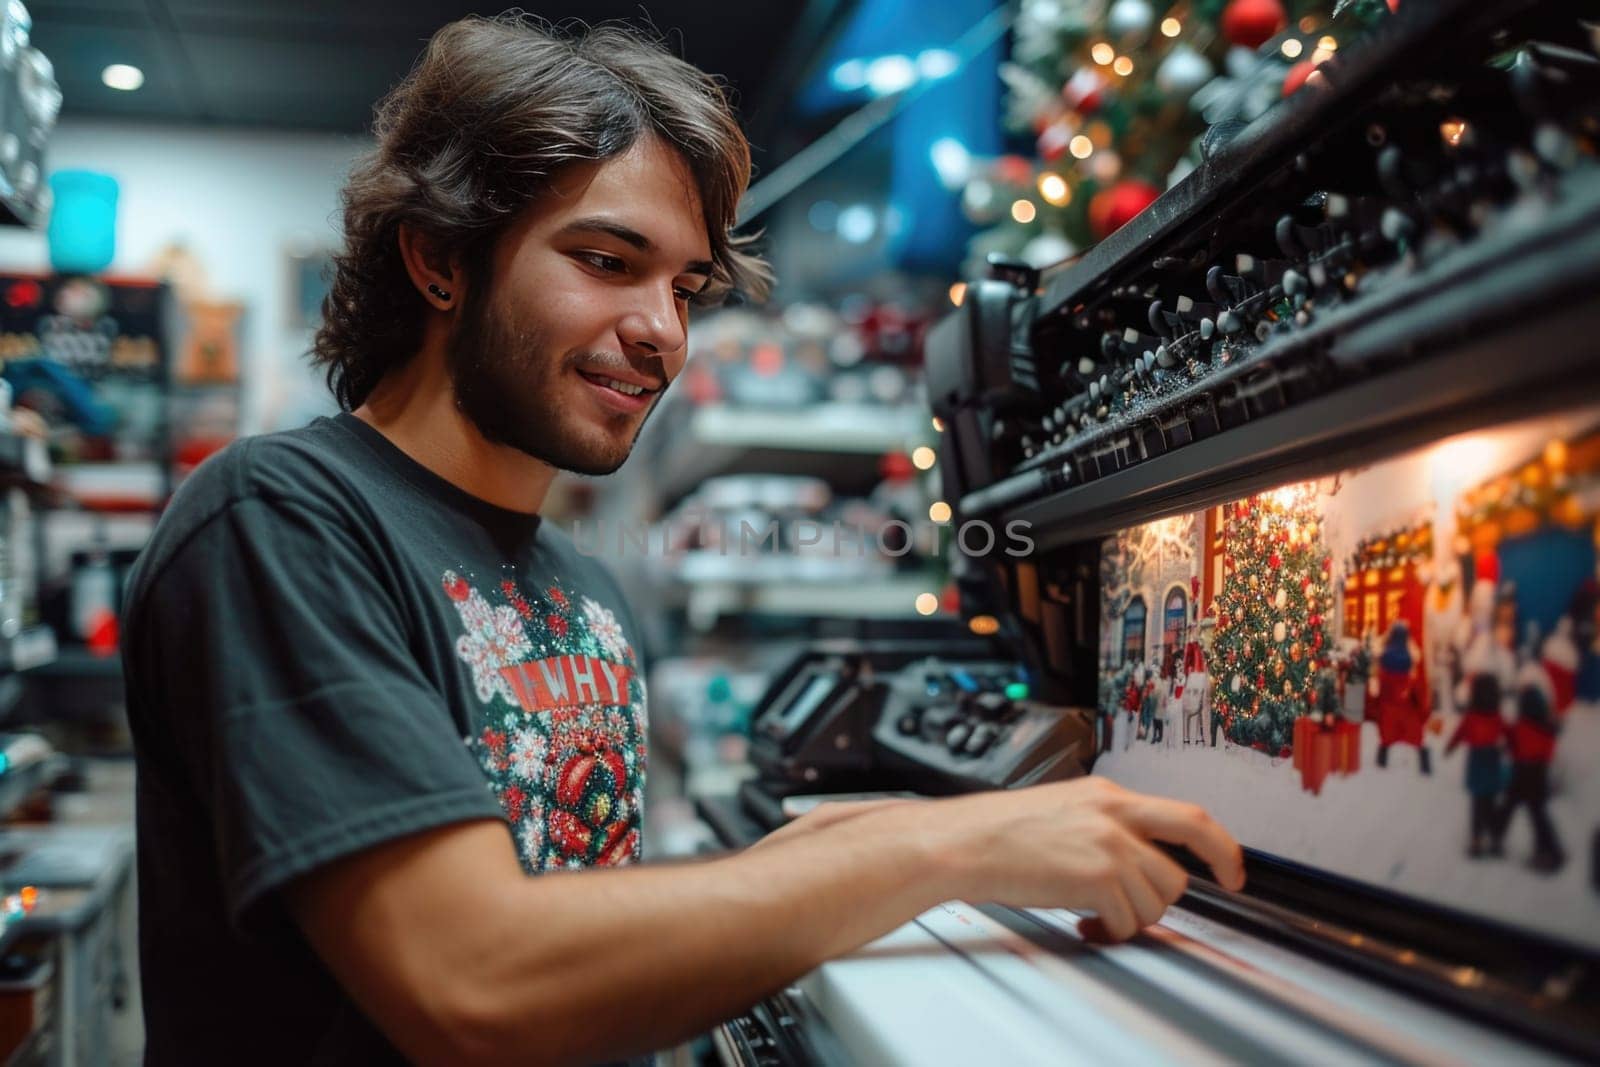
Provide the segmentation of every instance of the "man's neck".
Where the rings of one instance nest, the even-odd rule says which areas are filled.
[[[379,431],[410,458],[471,495],[508,510],[535,514],[540,510],[557,470],[517,449],[489,442],[457,407],[442,354],[425,349],[408,363],[386,375],[353,414]]]

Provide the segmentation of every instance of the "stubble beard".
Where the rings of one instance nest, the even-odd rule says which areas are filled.
[[[493,298],[493,285],[477,300],[470,289],[461,310],[461,321],[448,349],[447,364],[457,408],[486,440],[515,449],[560,470],[586,476],[604,476],[615,472],[630,455],[639,433],[657,405],[653,403],[626,443],[618,445],[617,436],[564,411],[556,399],[570,374],[575,376],[579,355],[551,353],[545,332],[530,325],[519,328]]]

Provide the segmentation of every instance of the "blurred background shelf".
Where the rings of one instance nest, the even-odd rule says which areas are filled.
[[[927,409],[917,406],[888,407],[869,404],[827,403],[796,409],[739,408],[720,404],[696,409],[688,417],[683,431],[672,436],[659,461],[661,497],[670,502],[682,497],[710,477],[738,473],[800,473],[827,478],[831,484],[854,489],[870,487],[877,470],[868,457],[911,450],[932,436]]]
[[[685,586],[682,591],[684,607],[693,626],[706,630],[720,618],[737,615],[780,616],[795,618],[906,619],[919,617],[915,604],[917,596],[938,590],[942,580],[930,575],[896,576],[856,580],[808,581],[704,581]]]

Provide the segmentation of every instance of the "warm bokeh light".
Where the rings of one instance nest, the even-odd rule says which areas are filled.
[[[933,416],[931,420],[932,426],[935,431],[942,433],[945,429],[945,425],[942,419],[937,416]]]
[[[935,450],[927,446],[918,446],[911,454],[912,463],[918,470],[929,470],[935,465],[937,458]]]
[[[968,285],[964,282],[956,282],[951,285],[948,291],[949,298],[952,304],[960,307],[964,300]]]
[[[915,608],[918,613],[925,616],[934,614],[938,610],[939,604],[938,596],[930,592],[926,592],[917,596],[915,602]]]
[[[1303,45],[1301,41],[1295,38],[1289,38],[1282,43],[1280,47],[1282,54],[1287,58],[1294,59],[1301,55],[1303,49]]]
[[[1113,71],[1120,76],[1126,77],[1133,72],[1134,66],[1132,59],[1127,56],[1118,56],[1112,64]]]
[[[1464,120],[1457,118],[1450,118],[1440,123],[1440,130],[1441,136],[1446,143],[1452,146],[1459,146],[1467,130],[1467,124]]]
[[[1169,16],[1162,21],[1160,28],[1162,34],[1167,37],[1174,38],[1178,36],[1181,32],[1182,27],[1180,22],[1177,18]]]
[[[1336,38],[1331,35],[1324,35],[1317,41],[1317,48],[1331,52],[1336,51],[1338,47],[1338,42]]]
[[[1025,224],[1033,221],[1037,213],[1036,207],[1031,201],[1024,199],[1019,199],[1012,204],[1011,213],[1013,219],[1019,223]]]
[[[930,506],[928,514],[931,521],[942,524],[948,522],[952,516],[951,506],[945,501],[935,501]]]
[[[998,620],[993,615],[979,615],[970,619],[968,624],[971,632],[979,636],[989,636],[998,632],[999,628]]]
[[[1081,134],[1074,137],[1069,145],[1069,151],[1076,159],[1087,159],[1092,153],[1095,147],[1089,137]]]
[[[1108,65],[1115,59],[1116,55],[1114,48],[1109,43],[1101,42],[1094,45],[1091,50],[1091,56],[1096,63],[1103,66]]]
[[[1071,192],[1066,182],[1060,175],[1050,172],[1045,172],[1039,176],[1038,185],[1040,195],[1050,204],[1056,206],[1062,206],[1070,201]]]

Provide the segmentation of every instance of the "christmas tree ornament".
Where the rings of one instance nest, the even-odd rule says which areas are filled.
[[[1084,115],[1092,114],[1100,108],[1103,101],[1103,92],[1107,82],[1103,75],[1089,67],[1083,67],[1076,71],[1062,87],[1060,95],[1068,107]]]
[[[1279,587],[1276,592],[1274,598],[1274,606],[1281,611],[1287,604],[1287,592],[1284,588]]]
[[[1130,221],[1157,199],[1161,191],[1149,183],[1136,179],[1127,179],[1099,192],[1091,199],[1088,211],[1091,232],[1099,239],[1104,239]]]
[[[1274,625],[1273,634],[1274,641],[1281,643],[1286,639],[1287,633],[1287,626],[1283,621],[1279,621]]]
[[[992,175],[995,180],[1008,185],[1019,186],[1028,186],[1032,185],[1034,168],[1031,162],[1021,155],[1007,154],[996,159],[992,168]]]
[[[1155,18],[1155,12],[1148,0],[1115,0],[1107,12],[1105,25],[1110,36],[1125,47],[1137,47],[1147,39]]]
[[[1282,559],[1278,552],[1274,551],[1268,556],[1268,564],[1271,569],[1276,570],[1281,566]]]
[[[1156,83],[1161,90],[1172,97],[1185,100],[1213,77],[1214,71],[1208,60],[1187,44],[1179,44],[1174,46],[1158,68],[1156,74]]]
[[[1230,688],[1231,692],[1236,694],[1240,692],[1244,681],[1240,675],[1236,674],[1231,678]]]
[[[1230,43],[1249,49],[1256,49],[1283,30],[1287,24],[1287,17],[1280,0],[1232,0],[1223,11],[1220,25],[1224,36]]]
[[[1036,144],[1041,159],[1047,162],[1055,162],[1065,154],[1074,135],[1073,126],[1068,121],[1058,119],[1048,125],[1039,133]]]

